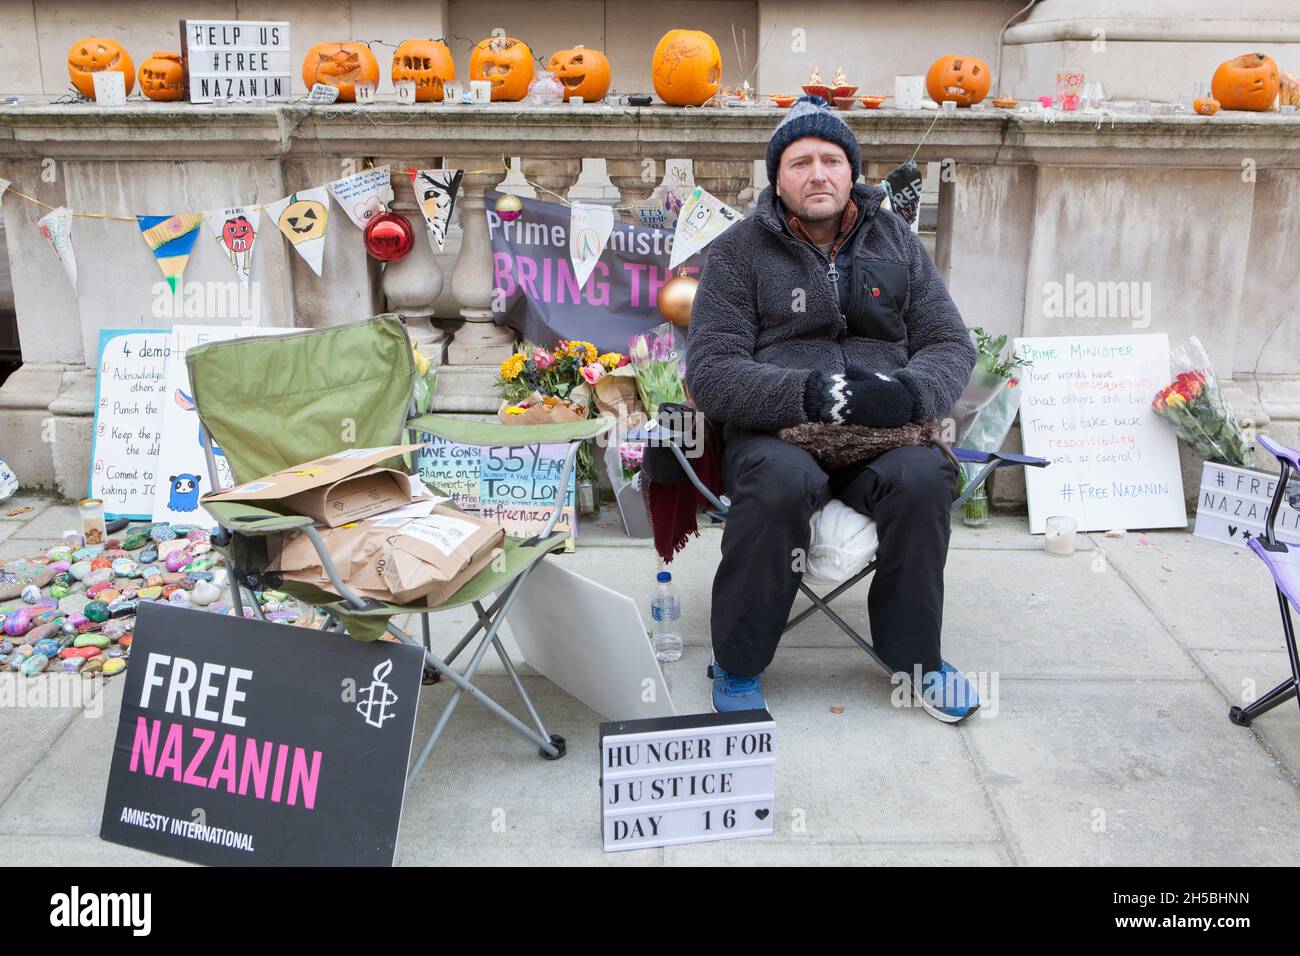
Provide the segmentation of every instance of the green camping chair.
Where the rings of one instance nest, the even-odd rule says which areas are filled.
[[[211,488],[219,487],[216,456],[223,455],[237,483],[350,448],[378,447],[419,441],[422,434],[485,447],[565,442],[569,445],[554,508],[544,530],[524,541],[508,538],[490,565],[437,607],[391,604],[356,595],[343,581],[311,519],[238,502],[203,502],[219,525],[212,544],[226,558],[235,613],[245,614],[242,591],[275,587],[325,611],[325,630],[344,630],[354,639],[375,640],[386,632],[409,645],[422,644],[392,621],[395,616],[417,613],[421,621],[427,675],[449,678],[456,687],[407,776],[407,788],[418,774],[463,694],[469,694],[537,745],[543,758],[558,759],[565,754],[565,738],[547,732],[497,634],[531,569],[544,557],[564,546],[570,535],[555,530],[581,443],[615,427],[612,417],[537,426],[512,426],[429,415],[415,417],[413,398],[415,366],[405,326],[396,316],[386,315],[343,326],[214,342],[187,350],[186,359]],[[278,579],[272,568],[267,535],[300,530],[315,545],[336,594],[305,583]],[[472,683],[487,649],[494,649],[526,709],[530,727]],[[472,603],[478,620],[444,660],[431,652],[429,615]],[[450,666],[481,632],[463,674]],[[415,455],[382,463],[413,474]],[[256,600],[250,601],[252,613],[262,616]]]

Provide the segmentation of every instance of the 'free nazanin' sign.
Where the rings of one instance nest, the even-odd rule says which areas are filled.
[[[271,100],[285,100],[292,94],[289,22],[181,20],[180,31],[188,97],[193,104],[211,102],[218,98],[237,100],[261,97]]]
[[[773,833],[775,724],[766,709],[727,714],[708,714],[601,723],[601,780],[604,850],[610,851],[765,835]]]

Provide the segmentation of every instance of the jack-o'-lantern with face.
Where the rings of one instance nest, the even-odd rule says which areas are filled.
[[[710,35],[701,31],[674,29],[665,34],[657,45],[652,58],[652,79],[655,92],[665,103],[678,106],[700,106],[716,94],[721,83],[721,55],[716,43]]]
[[[281,214],[279,222],[282,231],[294,245],[323,237],[326,229],[327,211],[322,203],[312,200],[295,200],[288,205]]]
[[[417,102],[443,101],[443,83],[455,79],[455,65],[451,54],[444,41],[428,39],[410,39],[401,43],[394,52],[391,68],[391,78],[394,83],[405,80],[414,81]]]
[[[336,87],[339,91],[338,101],[343,102],[355,102],[355,83],[362,82],[378,83],[379,75],[378,61],[365,43],[353,41],[316,44],[308,51],[303,64],[303,81],[309,91],[316,82]]]
[[[491,96],[492,101],[518,101],[524,99],[534,78],[535,61],[531,50],[525,42],[509,37],[491,37],[478,43],[472,52],[470,62],[470,80],[488,80],[492,83]]]
[[[139,80],[142,93],[148,98],[155,101],[176,101],[182,99],[184,71],[181,57],[179,53],[167,51],[156,51],[140,65]]]
[[[611,80],[611,69],[609,61],[602,52],[580,46],[556,52],[549,61],[547,68],[563,86],[565,102],[572,97],[581,97],[584,102],[595,102],[603,99],[609,91]]]
[[[991,83],[991,73],[986,63],[974,57],[955,55],[947,55],[936,60],[929,69],[926,78],[927,93],[936,103],[955,102],[960,107],[968,107],[982,101],[988,94]]]
[[[95,37],[85,37],[72,44],[67,55],[67,66],[71,82],[84,97],[95,99],[93,74],[108,71],[116,71],[123,74],[125,91],[128,96],[133,90],[136,80],[134,64],[129,54],[119,42],[111,38]]]

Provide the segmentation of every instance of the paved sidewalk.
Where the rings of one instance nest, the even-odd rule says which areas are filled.
[[[979,716],[953,728],[912,709],[893,708],[888,679],[821,614],[788,634],[764,682],[778,732],[776,831],[773,837],[605,855],[600,843],[597,738],[600,717],[534,673],[523,678],[549,728],[568,737],[568,757],[554,763],[471,700],[459,707],[406,803],[397,856],[401,864],[723,864],[1283,864],[1300,854],[1300,713],[1291,701],[1244,729],[1229,723],[1226,710],[1252,687],[1260,694],[1288,674],[1271,579],[1254,554],[1175,532],[1132,532],[1120,540],[1088,535],[1072,559],[1046,556],[1023,518],[1005,517],[978,531],[955,525],[947,573],[944,655],[962,670],[981,672],[996,691]],[[173,862],[102,842],[97,836],[122,683],[114,679],[98,720],[70,710],[0,710],[0,839],[10,864],[165,864]],[[664,672],[679,713],[708,711],[708,609],[721,532],[709,527],[670,565],[682,596],[687,652]],[[624,539],[616,514],[608,511],[580,528],[578,549],[563,564],[648,605],[657,563],[649,543]],[[77,526],[75,507],[22,495],[0,510],[30,504],[32,512],[0,520],[0,558],[53,546],[64,528]],[[451,688],[448,682],[424,690],[416,736],[427,734]],[[833,605],[855,626],[867,632],[865,585]],[[446,651],[471,621],[463,611],[440,617],[434,641]],[[482,672],[484,689],[508,704],[512,696],[505,674],[489,654]]]

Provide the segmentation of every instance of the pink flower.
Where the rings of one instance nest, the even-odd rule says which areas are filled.
[[[531,360],[536,368],[543,371],[548,369],[554,365],[556,360],[552,354],[543,348],[538,347],[533,349],[531,356]]]
[[[584,380],[591,385],[595,385],[605,374],[605,368],[597,362],[582,367],[581,374]]]

